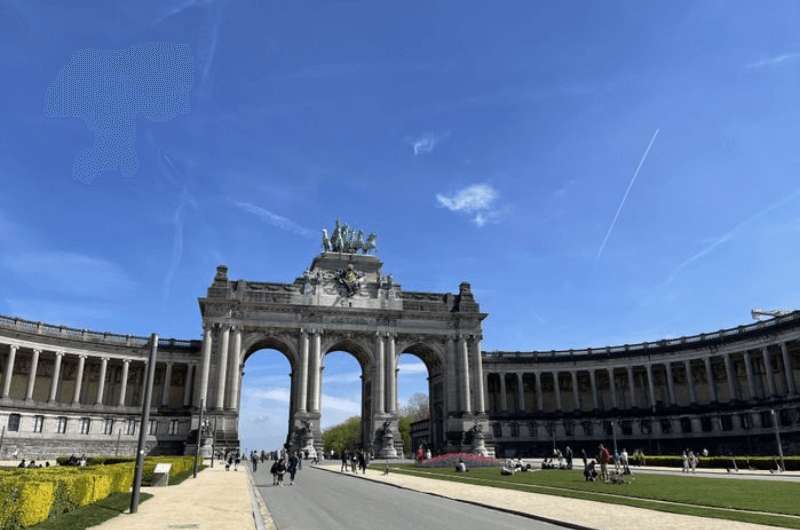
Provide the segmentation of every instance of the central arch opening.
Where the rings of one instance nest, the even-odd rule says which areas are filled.
[[[288,442],[292,384],[292,363],[281,351],[270,348],[263,348],[251,352],[243,364],[241,394],[239,408],[239,437],[242,450],[275,451],[283,447]]]

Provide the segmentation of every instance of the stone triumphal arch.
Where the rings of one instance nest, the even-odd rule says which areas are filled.
[[[488,422],[484,406],[484,380],[481,361],[481,323],[487,314],[481,313],[468,283],[462,283],[457,294],[403,291],[391,275],[384,275],[380,259],[353,248],[343,248],[344,241],[329,243],[326,236],[325,250],[314,258],[309,268],[290,284],[230,279],[226,266],[219,266],[206,296],[199,300],[204,330],[199,377],[194,394],[196,411],[204,405],[209,415],[214,416],[222,438],[232,445],[238,443],[239,401],[244,362],[255,351],[269,347],[284,354],[291,364],[291,393],[287,444],[313,453],[321,449],[320,406],[325,354],[334,351],[346,351],[356,357],[362,369],[362,444],[382,457],[393,457],[403,450],[398,430],[397,361],[401,353],[412,353],[428,367],[432,446],[437,449],[485,451]]]

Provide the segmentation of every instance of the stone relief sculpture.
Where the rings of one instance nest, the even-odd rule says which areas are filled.
[[[337,219],[333,230],[329,237],[327,229],[322,229],[322,247],[324,252],[334,252],[355,254],[362,253],[366,255],[373,251],[377,245],[377,234],[371,233],[365,237],[363,230],[356,230],[346,224],[342,223]]]

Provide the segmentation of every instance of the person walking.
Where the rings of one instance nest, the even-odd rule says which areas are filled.
[[[608,465],[611,460],[611,456],[609,452],[602,443],[599,446],[598,461],[600,462],[601,472],[601,477],[604,482],[608,482]]]
[[[696,469],[698,462],[698,458],[692,450],[690,450],[689,453],[689,464],[691,471],[691,473],[696,473]]]
[[[689,471],[689,454],[688,456],[689,450],[685,448],[682,454],[682,472],[684,473],[688,473]]]
[[[290,486],[293,485],[296,473],[298,469],[299,458],[294,452],[289,458],[287,469],[289,476],[290,481],[289,484]]]
[[[234,462],[234,470],[237,471],[238,471],[238,466],[241,462],[241,458],[239,453],[237,451]]]
[[[231,470],[230,469],[233,465],[233,456],[231,455],[229,455],[226,463],[225,470],[227,471]]]
[[[255,452],[253,452],[251,456],[252,467],[254,474],[257,470],[258,464],[258,458]]]
[[[347,453],[348,452],[343,450],[341,453],[341,463],[340,472],[347,472],[348,470],[348,464],[349,458]]]
[[[569,471],[573,469],[573,452],[570,446],[566,446],[564,454],[566,462],[566,467]]]
[[[284,475],[287,469],[284,460],[282,458],[277,461],[277,466],[276,470],[277,474],[277,486],[283,486]]]
[[[278,484],[278,462],[279,461],[275,460],[272,465],[270,469],[270,472],[272,476],[273,480],[273,486],[277,486]]]
[[[302,452],[300,452],[297,454],[298,458],[298,463],[297,468],[298,470],[302,470],[303,461],[304,457],[304,453]]]
[[[627,475],[631,474],[629,463],[629,456],[627,451],[624,447],[621,454],[620,453],[620,458],[622,469],[623,474]]]

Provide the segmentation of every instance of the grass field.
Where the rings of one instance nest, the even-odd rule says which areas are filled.
[[[501,476],[497,468],[474,469],[463,475],[448,468],[425,469],[410,465],[391,466],[391,471],[425,477],[590,500],[684,514],[711,517],[800,529],[800,485],[796,482],[715,478],[669,476],[638,473],[629,478],[630,484],[614,485],[599,482],[585,482],[580,472],[551,470],[521,473],[511,476]]]
[[[115,493],[102,500],[51,519],[32,527],[35,530],[80,530],[97,525],[121,514],[129,508],[131,493]],[[152,497],[149,493],[141,493],[140,503]]]

